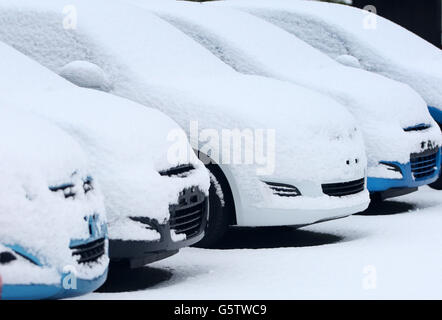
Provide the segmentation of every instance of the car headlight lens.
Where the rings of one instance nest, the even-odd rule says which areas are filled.
[[[62,191],[66,199],[69,198],[74,198],[76,194],[75,195],[74,189],[75,185],[72,183],[68,183],[66,184],[65,184],[57,186],[50,186],[49,189],[50,190],[53,192],[57,192]]]

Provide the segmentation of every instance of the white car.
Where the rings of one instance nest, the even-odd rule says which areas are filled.
[[[0,97],[23,109],[47,118],[74,137],[90,157],[93,170],[102,187],[109,223],[110,255],[112,261],[119,261],[132,267],[138,267],[176,253],[178,249],[198,242],[204,235],[208,205],[207,196],[210,183],[209,175],[203,163],[199,161],[190,146],[183,130],[172,120],[157,110],[150,109],[125,99],[113,96],[96,90],[79,88],[6,44],[0,42]],[[93,82],[97,80],[89,78]]]
[[[368,165],[368,189],[373,195],[383,199],[405,194],[414,191],[419,187],[434,182],[439,176],[441,161],[441,150],[442,138],[439,127],[431,117],[423,100],[418,94],[406,85],[378,75],[354,68],[343,66],[289,33],[255,16],[242,11],[229,8],[229,3],[236,7],[240,1],[220,2],[204,5],[182,2],[177,3],[147,2],[137,1],[145,7],[152,8],[158,15],[177,27],[209,50],[221,60],[236,70],[245,74],[256,74],[291,82],[325,94],[346,106],[358,121],[363,133],[367,149]],[[241,32],[237,31],[241,24]]]
[[[250,226],[277,226],[286,225],[301,226],[343,217],[365,210],[369,202],[369,195],[365,187],[366,156],[361,134],[353,118],[344,107],[324,96],[288,83],[260,77],[242,75],[221,62],[208,51],[168,23],[153,14],[124,2],[74,1],[72,5],[81,15],[81,24],[67,31],[60,22],[63,18],[58,1],[3,1],[0,7],[0,38],[31,57],[80,86],[91,87],[84,65],[94,64],[95,74],[102,73],[109,82],[95,87],[163,111],[177,121],[190,137],[192,146],[206,162],[212,177],[210,204],[210,217],[204,240],[200,245],[211,246],[220,239],[229,225]]]
[[[229,0],[222,3],[238,8],[262,18],[294,35],[340,63],[373,72],[407,84],[419,93],[427,104],[431,114],[442,130],[442,51],[413,33],[398,25],[369,11],[359,9],[349,6],[309,1],[265,0]],[[430,186],[438,189],[442,189],[442,177]],[[408,113],[407,107],[397,112]]]
[[[47,299],[71,297],[91,292],[101,286],[106,279],[109,260],[105,211],[102,193],[94,180],[95,176],[88,159],[79,145],[68,135],[45,120],[11,108],[11,104],[0,97],[0,178],[0,299]]]

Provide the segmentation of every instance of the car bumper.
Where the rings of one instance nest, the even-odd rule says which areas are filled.
[[[324,196],[318,198],[300,199],[303,202],[298,207],[294,201],[292,208],[283,209],[279,208],[261,208],[251,207],[243,209],[243,214],[237,222],[238,226],[258,227],[275,226],[293,226],[300,227],[330,220],[342,218],[364,211],[369,206],[369,199],[367,190],[357,194],[339,198]]]
[[[200,241],[204,236],[205,221],[201,227],[200,233],[198,235],[183,241],[172,241],[170,234],[170,229],[169,225],[164,225],[160,232],[161,234],[161,240],[153,242],[143,241],[134,241],[112,240],[110,242],[111,261],[119,261],[126,260],[131,268],[137,268],[145,266],[147,264],[164,259],[178,253],[179,249],[192,245]]]
[[[380,195],[384,199],[398,196],[406,194],[417,190],[418,187],[430,184],[439,178],[441,167],[441,150],[439,147],[436,157],[436,168],[432,174],[424,178],[416,179],[413,174],[411,163],[402,164],[395,162],[387,162],[400,169],[402,175],[402,179],[393,179],[372,177],[368,177],[367,182],[367,186],[370,193]]]
[[[94,291],[103,285],[107,278],[108,269],[100,276],[92,280],[78,279],[76,281],[76,288],[68,289],[63,288],[63,280],[66,275],[61,276],[60,284],[56,285],[34,284],[25,285],[19,284],[4,284],[1,290],[1,294],[0,298],[6,300],[26,300],[59,299],[74,297],[83,295]]]
[[[204,231],[207,223],[208,205],[208,197],[202,192],[191,188],[183,191],[178,202],[179,204],[170,206],[171,220],[165,224],[160,224],[155,220],[151,220],[148,218],[131,218],[146,225],[146,227],[152,228],[160,234],[160,239],[155,241],[141,241],[110,239],[109,246],[110,259],[115,262],[126,260],[131,268],[141,267],[145,265],[168,257],[178,252],[180,248],[190,246],[200,241],[204,236]],[[186,235],[186,238],[182,240],[173,239],[172,230],[180,235]],[[191,203],[190,199],[197,199]],[[190,228],[195,225],[194,229]]]

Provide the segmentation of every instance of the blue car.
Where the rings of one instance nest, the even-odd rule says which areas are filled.
[[[72,297],[92,292],[103,284],[106,279],[109,260],[107,230],[103,197],[88,167],[88,162],[81,149],[69,136],[50,124],[29,114],[5,107],[11,102],[0,101],[0,135],[9,138],[0,140],[0,299],[51,299]]]
[[[411,154],[409,163],[404,164],[397,162],[381,162],[381,164],[385,166],[390,170],[395,172],[401,175],[401,178],[396,178],[392,179],[382,178],[368,177],[367,182],[368,188],[370,192],[382,200],[389,198],[407,194],[418,190],[418,187],[434,183],[438,180],[441,169],[441,148],[429,148],[421,153]]]

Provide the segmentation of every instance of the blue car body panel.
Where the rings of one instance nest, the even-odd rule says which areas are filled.
[[[437,122],[440,124],[442,124],[442,110],[439,109],[434,107],[429,106],[428,108],[431,115],[435,120]]]
[[[426,177],[422,179],[415,179],[412,172],[412,167],[410,162],[403,164],[396,162],[382,162],[386,164],[391,164],[400,169],[403,179],[392,179],[380,178],[368,177],[367,184],[368,190],[372,193],[378,192],[382,192],[390,189],[411,188],[416,188],[425,185],[430,184],[437,180],[440,174],[441,168],[441,150],[439,147],[436,157],[436,168],[431,176]]]
[[[15,252],[16,253],[25,258],[36,265],[42,267],[43,265],[43,263],[35,256],[31,254],[25,249],[22,246],[18,245],[5,245],[5,247],[9,248]]]
[[[77,279],[76,282],[77,285],[76,289],[66,289],[62,288],[63,278],[69,274],[65,274],[61,277],[60,284],[54,285],[33,284],[27,285],[4,285],[1,292],[1,299],[8,300],[21,300],[54,299],[66,298],[80,296],[92,292],[97,289],[106,281],[108,270],[107,270],[100,276],[91,280]]]
[[[56,299],[73,297],[83,295],[92,292],[100,287],[106,281],[107,277],[108,269],[106,268],[102,275],[93,279],[89,280],[78,278],[76,280],[76,288],[68,289],[64,288],[63,284],[66,277],[71,276],[71,273],[60,273],[60,279],[58,284],[49,285],[43,284],[2,284],[0,299],[9,300],[23,300],[46,299]],[[70,247],[74,247],[88,244],[102,238],[107,238],[107,228],[106,224],[98,224],[98,215],[92,215],[84,219],[88,222],[90,233],[89,239],[75,240],[71,240]],[[39,267],[43,268],[46,266],[38,258],[31,254],[25,249],[18,245],[4,245],[16,253]]]

